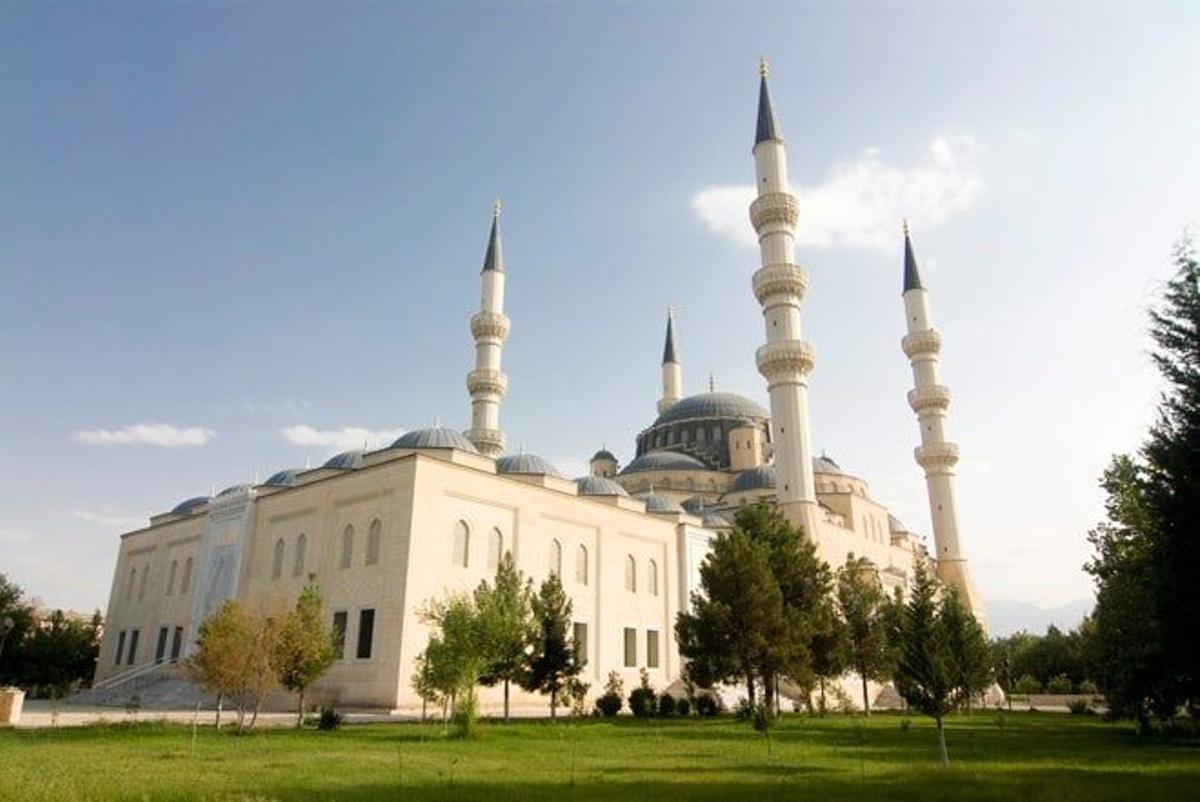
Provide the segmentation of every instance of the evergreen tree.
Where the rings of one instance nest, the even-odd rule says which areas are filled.
[[[886,679],[889,666],[888,643],[884,613],[886,598],[873,563],[865,558],[855,558],[852,553],[838,576],[837,595],[841,616],[845,622],[849,651],[849,664],[860,677],[864,713],[870,716],[870,702],[868,692],[868,681]]]
[[[567,688],[569,681],[578,675],[582,667],[571,634],[571,620],[572,606],[556,573],[552,573],[542,584],[532,602],[536,633],[527,661],[527,672],[523,679],[523,687],[527,690],[550,695],[551,718],[556,718],[559,695]]]
[[[940,621],[944,634],[946,647],[952,657],[953,675],[958,698],[969,712],[972,698],[985,692],[993,683],[990,654],[986,635],[971,611],[963,604],[956,590],[947,588],[943,596],[939,612]]]
[[[309,685],[325,673],[335,660],[335,649],[331,632],[325,625],[322,592],[312,576],[299,595],[295,607],[277,626],[271,650],[271,663],[281,685],[297,694],[297,727],[302,725],[305,693]]]
[[[844,674],[849,669],[849,640],[845,621],[831,609],[821,624],[812,641],[812,668],[819,689],[818,706],[819,715],[823,716],[827,710],[826,693],[826,682]]]
[[[536,636],[532,611],[533,590],[531,581],[524,578],[510,552],[505,552],[498,564],[494,587],[484,581],[475,592],[475,604],[481,620],[481,633],[486,664],[479,681],[488,687],[503,682],[504,694],[504,721],[509,721],[510,683],[521,683],[527,667],[526,652]]]
[[[946,644],[945,632],[941,622],[936,598],[937,586],[923,560],[917,563],[913,583],[900,626],[900,656],[896,674],[897,690],[910,706],[923,714],[935,719],[942,764],[949,764],[944,731],[944,718],[956,707],[957,679],[953,657]]]

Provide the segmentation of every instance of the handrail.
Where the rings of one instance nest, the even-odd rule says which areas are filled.
[[[163,661],[165,662],[153,662],[113,675],[93,684],[92,688],[96,690],[102,690],[123,683],[127,681],[149,673],[155,670],[171,664],[171,662]]]

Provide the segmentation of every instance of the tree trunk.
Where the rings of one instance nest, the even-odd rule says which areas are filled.
[[[551,696],[550,702],[551,716],[552,720],[556,720],[557,696],[557,691],[552,691]]]
[[[945,739],[942,716],[937,716],[936,721],[938,738],[940,750],[941,760],[943,766],[948,766],[949,762]]]
[[[223,700],[223,693],[218,693],[216,697],[216,706],[215,729],[219,731],[221,727],[221,720]]]
[[[824,717],[826,710],[826,698],[825,677],[819,678],[820,697],[820,706],[819,713],[821,717]]]
[[[428,699],[422,696],[422,707],[421,720],[423,724],[427,719],[427,711]]]
[[[747,687],[747,696],[749,704],[753,707],[755,703],[755,684],[753,675],[748,673],[746,677]]]
[[[870,717],[870,705],[868,693],[868,681],[865,673],[860,673],[865,716]]]
[[[304,702],[304,690],[302,687],[298,692],[298,713],[297,717],[296,728],[300,728],[303,722]]]
[[[262,697],[259,697],[256,701],[253,711],[249,727],[252,729],[256,726],[257,719],[263,703]]]
[[[506,678],[504,681],[504,722],[508,724],[510,717],[510,705],[509,701],[510,697],[510,681]]]

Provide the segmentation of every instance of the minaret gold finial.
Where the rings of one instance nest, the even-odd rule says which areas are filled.
[[[907,218],[902,218],[902,223],[903,233],[906,238],[910,235],[910,231],[908,222]]]
[[[500,215],[502,210],[502,205],[501,200],[498,196],[494,199],[493,208],[493,217],[497,219]]]
[[[765,56],[760,56],[759,63],[759,68],[760,76],[764,79],[768,77],[769,71],[769,65]]]

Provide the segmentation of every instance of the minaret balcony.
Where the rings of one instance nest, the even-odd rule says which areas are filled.
[[[799,212],[799,205],[797,199],[789,193],[776,192],[761,195],[752,202],[749,208],[751,222],[754,228],[760,235],[764,233],[764,229],[779,228],[793,230],[797,224]]]
[[[807,273],[803,268],[792,264],[777,263],[767,265],[755,272],[753,278],[753,290],[759,303],[764,304],[769,297],[784,295],[799,299],[804,296],[807,286]]]
[[[471,317],[470,328],[473,338],[477,340],[488,338],[492,338],[503,341],[507,338],[510,330],[510,321],[504,314],[482,311]]]
[[[505,437],[502,431],[490,429],[478,429],[472,428],[464,432],[464,436],[475,445],[478,451],[485,456],[494,457],[503,454],[505,445]]]
[[[958,446],[951,442],[939,442],[917,447],[914,451],[914,457],[917,463],[924,469],[931,472],[947,472],[955,466],[959,459],[959,453]]]
[[[756,360],[759,372],[770,381],[788,374],[798,374],[803,377],[810,373],[815,364],[815,352],[810,344],[802,340],[784,340],[768,343],[756,351]]]
[[[473,396],[477,394],[492,395],[502,397],[507,391],[507,376],[502,371],[486,369],[476,369],[467,374],[467,386],[469,393]]]
[[[902,349],[908,358],[912,359],[918,355],[927,354],[937,355],[941,349],[941,336],[934,328],[924,330],[911,333],[904,337],[901,342]]]
[[[926,385],[909,391],[907,395],[908,402],[913,411],[919,413],[926,410],[945,410],[950,404],[951,396],[949,388],[943,385]]]

